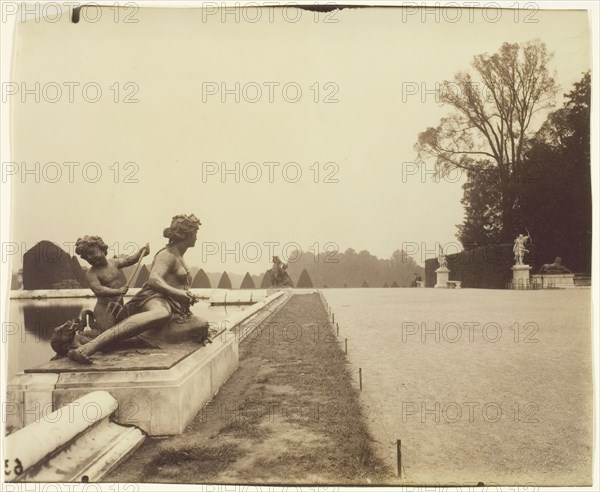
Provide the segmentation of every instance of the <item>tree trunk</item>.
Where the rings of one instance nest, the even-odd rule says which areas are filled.
[[[511,243],[514,239],[515,232],[513,231],[514,225],[514,194],[505,185],[502,195],[502,230],[501,234],[502,242]]]

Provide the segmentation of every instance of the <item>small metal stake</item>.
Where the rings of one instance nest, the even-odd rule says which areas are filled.
[[[345,352],[347,355],[348,351],[348,347],[347,338],[345,338]]]
[[[401,477],[402,456],[401,447],[401,440],[397,438],[397,471],[398,477]]]
[[[333,312],[332,315],[332,322],[335,322],[335,316]]]
[[[362,382],[362,368],[359,368],[359,385],[361,392],[363,387]]]

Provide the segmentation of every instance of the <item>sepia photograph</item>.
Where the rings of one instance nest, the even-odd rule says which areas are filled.
[[[598,473],[598,167],[598,37],[600,5],[592,1],[375,2],[75,1],[2,1],[1,5],[2,321],[1,369],[3,490],[11,492],[188,490],[221,491],[465,490],[486,491],[598,490]]]

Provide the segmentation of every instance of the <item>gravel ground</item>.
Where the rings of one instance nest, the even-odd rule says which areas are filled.
[[[377,452],[391,468],[396,466],[396,439],[402,439],[404,477],[395,483],[416,484],[448,484],[561,485],[591,485],[592,466],[593,404],[591,315],[591,289],[529,291],[418,289],[325,289],[323,293],[340,325],[340,338],[348,338],[350,364],[354,375],[362,367],[364,387],[361,397],[372,433],[377,440]]]

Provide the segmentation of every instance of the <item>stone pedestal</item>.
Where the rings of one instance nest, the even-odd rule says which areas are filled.
[[[150,347],[135,340],[124,341],[115,351],[107,353],[98,352],[91,358],[95,361],[91,366],[80,365],[66,358],[50,361],[16,375],[9,381],[6,408],[8,433],[13,432],[52,413],[93,391],[107,391],[119,404],[111,418],[114,422],[125,425],[134,425],[151,436],[179,435],[202,408],[209,402],[238,366],[238,342],[256,328],[257,324],[290,296],[279,292],[216,324],[219,332],[206,347],[192,341]]]
[[[531,276],[542,289],[547,288],[564,288],[575,287],[574,278],[574,274],[536,274]]]
[[[528,265],[515,265],[511,268],[513,272],[512,288],[517,290],[522,289],[528,289],[530,284],[530,271],[532,267]]]
[[[436,283],[435,288],[446,288],[448,287],[447,283],[449,279],[449,275],[450,271],[447,267],[441,267],[437,269],[436,270],[437,279]]]
[[[38,420],[40,416],[54,411],[93,391],[101,390],[110,393],[118,402],[118,408],[112,418],[119,424],[134,425],[152,437],[179,434],[216,393],[238,366],[238,344],[233,333],[227,332],[205,347],[171,346],[159,350],[149,349],[138,349],[139,354],[123,351],[116,351],[110,354],[99,354],[94,356],[95,363],[90,366],[79,366],[68,359],[57,360],[15,376],[8,385],[8,399],[15,407],[13,413],[23,417],[20,422],[10,422],[15,429],[27,423],[26,416]],[[54,383],[43,391],[32,392],[32,385],[41,388],[48,378],[53,378]],[[115,367],[111,359],[121,358],[121,367]]]

